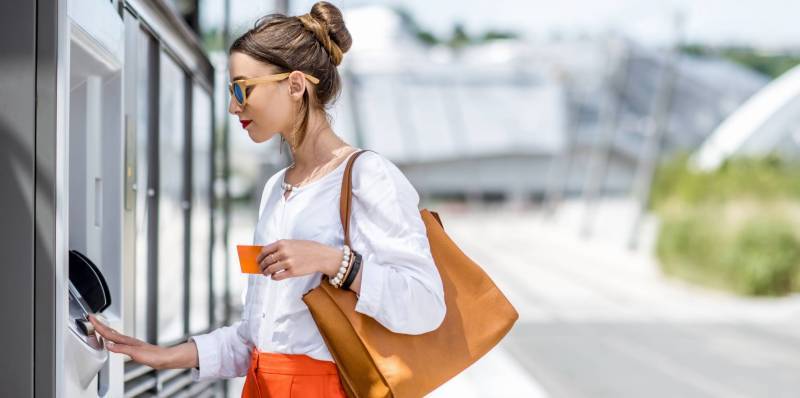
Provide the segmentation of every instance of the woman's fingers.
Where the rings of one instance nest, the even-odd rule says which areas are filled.
[[[161,367],[165,360],[167,351],[158,346],[145,343],[135,338],[119,333],[106,325],[93,315],[89,315],[88,319],[95,327],[96,332],[105,339],[105,345],[109,352],[127,355],[137,362],[157,369]]]
[[[273,280],[278,281],[294,276],[292,270],[287,267],[282,270],[284,271],[277,272],[272,274],[271,276]]]
[[[285,242],[283,240],[279,240],[267,245],[262,248],[261,252],[257,258],[257,262],[260,263],[266,259],[271,253],[273,256],[277,256],[279,250],[285,246]]]
[[[107,341],[106,344],[106,348],[111,352],[123,354],[131,356],[131,349],[132,347],[128,345],[120,343],[115,343],[112,341]]]
[[[256,260],[259,265],[263,268],[273,263],[278,260],[280,254],[276,251],[271,252],[263,252],[258,256]]]
[[[268,276],[269,276],[276,272],[287,268],[288,266],[288,261],[278,261],[276,262],[271,264],[262,269],[263,271],[262,270],[263,275]]]
[[[117,340],[117,336],[113,333],[112,329],[108,327],[94,316],[89,314],[87,317],[94,327],[96,332],[100,335],[107,340],[113,341]]]
[[[153,368],[158,369],[162,368],[162,364],[165,356],[158,346],[149,345],[145,346],[132,346],[127,344],[117,343],[106,341],[106,348],[111,352],[127,355],[134,361]]]
[[[141,344],[141,341],[138,340],[120,333],[109,327],[102,322],[98,320],[95,316],[90,314],[88,317],[89,321],[93,324],[97,333],[107,340],[112,342],[125,344],[126,345],[136,346]]]
[[[90,314],[87,317],[94,327],[96,332],[108,340],[112,340],[113,341],[117,339],[117,333],[94,316]]]
[[[285,254],[277,252],[273,252],[264,257],[263,261],[259,263],[260,268],[262,271],[262,273],[265,272],[268,267],[275,265],[288,259]]]

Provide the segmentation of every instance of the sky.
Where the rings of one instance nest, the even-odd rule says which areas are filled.
[[[449,33],[455,23],[462,23],[471,34],[491,29],[514,31],[531,38],[547,38],[554,34],[567,35],[590,35],[613,31],[621,32],[647,45],[662,45],[672,42],[676,36],[676,16],[681,14],[683,22],[683,35],[688,42],[718,45],[746,45],[770,48],[789,48],[800,49],[800,0],[561,0],[555,5],[550,0],[492,0],[488,1],[448,0],[328,0],[343,9],[372,4],[399,6],[408,9],[423,27],[438,34]],[[230,0],[232,5],[232,25],[241,29],[252,25],[256,17],[273,11],[273,0]],[[210,26],[221,23],[223,0],[202,0],[201,22]],[[308,12],[315,0],[291,0],[290,14],[296,15]]]

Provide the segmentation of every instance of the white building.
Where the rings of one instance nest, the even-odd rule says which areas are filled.
[[[425,46],[417,40],[405,20],[389,7],[369,6],[347,10],[344,18],[353,37],[353,48],[346,54],[341,70],[344,81],[343,93],[333,108],[334,129],[351,143],[383,153],[399,165],[424,197],[507,199],[524,200],[541,198],[554,175],[564,175],[563,191],[574,195],[584,188],[591,155],[597,148],[598,138],[615,126],[601,187],[606,194],[627,193],[631,188],[660,80],[665,69],[666,52],[641,47],[633,41],[616,37],[541,41],[497,40],[455,51],[449,48]],[[725,117],[767,82],[767,78],[728,61],[682,56],[678,64],[678,74],[672,110],[662,152],[695,149]],[[274,146],[258,157],[264,163],[262,178],[272,174],[287,163]],[[555,159],[569,158],[569,168],[557,174]]]
[[[603,109],[619,108],[603,187],[609,194],[629,191],[657,90],[664,69],[666,53],[640,47],[632,41],[613,37],[539,42],[516,40],[499,40],[454,51],[443,47],[426,47],[418,42],[400,17],[390,9],[376,6],[353,9],[346,14],[346,21],[355,41],[343,64],[347,78],[343,94],[335,108],[335,129],[353,142],[382,153],[398,163],[420,192],[427,196],[509,198],[539,198],[545,190],[554,159],[567,151],[572,161],[565,188],[568,194],[580,191],[585,182],[588,157],[609,124]],[[691,150],[697,147],[720,121],[768,81],[763,76],[726,61],[683,56],[678,63],[678,78],[663,151]]]

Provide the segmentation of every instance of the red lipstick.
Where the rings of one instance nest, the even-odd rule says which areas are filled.
[[[246,128],[252,121],[253,120],[240,120],[240,122],[242,126],[242,128]]]

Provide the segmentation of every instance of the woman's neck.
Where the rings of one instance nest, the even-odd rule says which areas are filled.
[[[314,121],[310,120],[309,126],[302,144],[296,148],[291,148],[292,157],[294,164],[293,168],[297,170],[311,170],[332,160],[344,155],[348,151],[349,145],[335,134],[327,121],[323,120]]]

